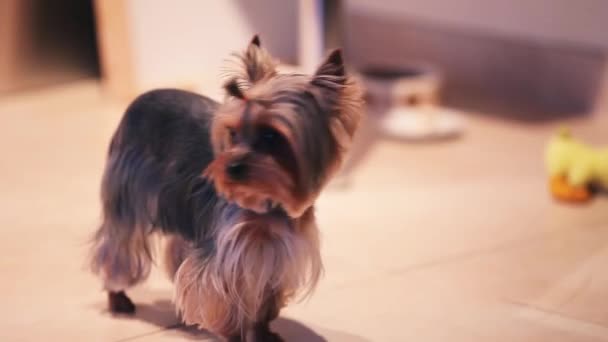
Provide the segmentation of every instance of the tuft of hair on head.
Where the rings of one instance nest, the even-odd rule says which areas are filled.
[[[245,50],[241,53],[237,53],[233,54],[234,59],[229,60],[230,64],[224,68],[224,74],[231,78],[236,78],[241,89],[247,89],[259,82],[270,78],[277,75],[276,63],[267,50],[262,47],[261,40],[257,34],[251,40]]]
[[[261,41],[258,35],[255,35],[250,42],[247,49],[241,58],[243,63],[246,78],[253,84],[263,79],[276,75],[276,64],[268,52],[261,47]]]
[[[227,94],[236,98],[245,100],[247,98],[239,86],[237,78],[233,78],[224,85],[224,89],[226,90]]]
[[[257,47],[261,47],[261,42],[258,34],[254,35],[254,36],[250,42],[250,44],[256,45]]]

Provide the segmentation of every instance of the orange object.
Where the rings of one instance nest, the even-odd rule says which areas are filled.
[[[581,203],[586,202],[591,199],[592,195],[590,189],[586,186],[573,186],[569,184],[564,176],[555,176],[550,179],[550,190],[553,196],[557,199],[564,201],[573,202],[577,202]]]

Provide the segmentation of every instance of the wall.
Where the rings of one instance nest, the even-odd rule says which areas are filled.
[[[57,2],[38,0],[0,0],[0,94],[72,81],[83,78],[98,76],[97,54],[91,2],[77,0],[64,0]]]
[[[296,9],[298,4],[294,1],[268,0],[255,1],[239,0],[217,1],[183,0],[172,1],[160,0],[129,0],[128,9],[132,51],[137,87],[146,88],[180,82],[199,81],[204,84],[219,84],[221,69],[230,53],[243,50],[256,32],[261,35],[263,45],[282,61],[294,62],[296,58],[297,43],[296,39],[297,31]]]
[[[362,0],[347,0],[350,8],[360,12],[375,12],[383,15],[413,19],[447,28],[461,29],[492,35],[499,35],[511,38],[521,38],[543,44],[561,44],[592,48],[598,47],[608,50],[608,1],[602,0],[451,0],[378,0],[374,1]]]
[[[374,64],[395,66],[415,60],[431,61],[441,67],[447,77],[446,98],[459,100],[462,92],[486,99],[497,99],[505,103],[530,103],[547,111],[579,112],[588,110],[601,81],[608,48],[608,22],[603,19],[608,10],[608,0],[510,0],[347,0],[346,7],[347,38],[344,43],[349,60],[359,67]],[[280,60],[290,63],[296,62],[298,49],[297,33],[298,5],[297,0],[237,0],[215,1],[179,0],[172,2],[161,0],[127,0],[128,33],[131,49],[130,54],[137,91],[159,86],[187,86],[195,82],[213,87],[210,91],[217,91],[223,62],[231,52],[243,49],[254,33],[260,33],[264,45]]]
[[[608,13],[608,2],[585,0],[578,2],[557,0],[511,1],[485,0],[418,1],[414,0],[382,0],[375,2],[352,0],[348,2],[348,51],[352,61],[357,67],[364,68],[371,65],[381,65],[393,67],[420,61],[431,62],[440,68],[446,77],[444,100],[451,105],[487,112],[490,108],[486,104],[504,111],[508,115],[518,115],[518,119],[541,119],[564,115],[577,115],[591,112],[601,90],[608,48],[607,36],[608,22],[603,20],[603,13]]]

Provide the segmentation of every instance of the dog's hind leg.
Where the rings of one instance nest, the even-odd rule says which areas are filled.
[[[93,243],[91,257],[91,270],[102,279],[104,289],[108,292],[110,311],[118,313],[131,313],[135,312],[135,307],[124,291],[146,279],[151,269],[152,255],[149,242],[151,230],[150,210],[149,191],[152,178],[149,173],[142,172],[145,168],[141,158],[136,158],[134,153],[111,153],[102,184],[102,192],[103,221],[93,238]]]
[[[95,234],[91,262],[92,271],[101,277],[104,289],[108,292],[109,310],[115,313],[135,313],[135,306],[127,296],[124,291],[146,279],[151,269],[151,254],[147,233],[139,227],[123,227],[114,225],[106,220]]]

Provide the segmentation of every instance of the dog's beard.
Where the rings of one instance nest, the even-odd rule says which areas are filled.
[[[312,214],[295,221],[277,215],[259,215],[244,211],[237,207],[231,206],[225,210],[217,224],[218,230],[213,255],[209,257],[209,251],[193,250],[180,267],[176,276],[176,304],[186,324],[198,324],[202,327],[216,333],[232,333],[249,323],[261,320],[261,307],[273,295],[281,306],[294,297],[305,298],[315,287],[322,272],[322,266],[319,247],[318,232]]]

